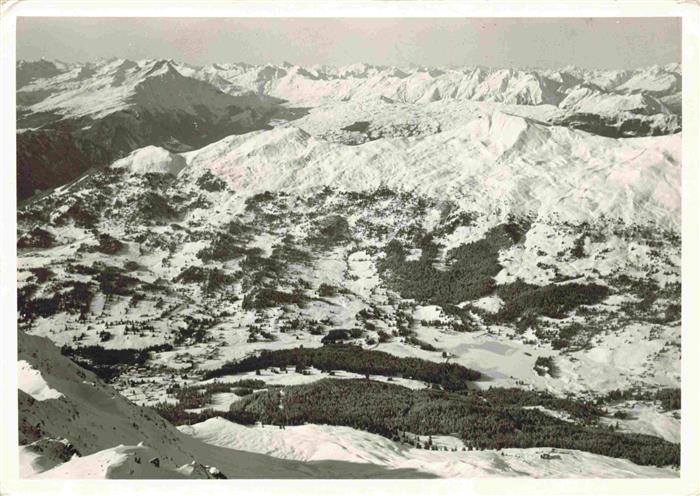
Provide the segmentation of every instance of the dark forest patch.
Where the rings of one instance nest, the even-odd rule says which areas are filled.
[[[508,394],[509,390],[471,393],[467,395],[429,389],[412,390],[388,383],[365,380],[342,380],[325,379],[311,384],[284,387],[284,395],[280,394],[281,388],[272,388],[246,397],[231,405],[231,414],[251,415],[257,420],[267,423],[283,425],[301,425],[305,423],[343,425],[375,433],[397,440],[406,432],[422,435],[448,435],[457,433],[470,448],[485,449],[548,447],[581,450],[612,457],[625,458],[642,465],[680,466],[680,446],[652,436],[637,434],[624,434],[596,427],[563,421],[533,409],[525,409],[516,401],[517,406],[496,399]]]

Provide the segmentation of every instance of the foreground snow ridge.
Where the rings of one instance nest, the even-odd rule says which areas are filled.
[[[199,474],[193,473],[194,464],[184,465],[176,470],[160,466],[158,455],[151,449],[140,444],[136,446],[129,446],[121,445],[100,451],[84,457],[74,456],[68,461],[44,472],[31,474],[27,474],[29,478],[61,480],[82,479],[122,479],[126,478],[139,479],[178,479],[194,477]]]
[[[303,461],[331,460],[370,463],[396,469],[409,468],[448,478],[514,477],[557,478],[669,478],[678,476],[677,472],[669,468],[639,466],[629,461],[575,450],[540,448],[473,451],[431,451],[409,447],[392,441],[381,436],[343,426],[312,425],[290,426],[280,430],[277,426],[247,427],[216,417],[191,426],[179,426],[181,431],[209,444],[274,456],[279,458]],[[434,436],[435,442],[450,448],[460,443],[458,439],[447,436]],[[556,455],[547,460],[541,458],[544,453]]]
[[[18,209],[18,395],[21,476],[59,479],[268,478],[678,478],[680,461],[681,265],[681,78],[679,65],[631,71],[546,71],[474,68],[390,68],[359,64],[343,67],[225,64],[196,68],[165,59],[136,62],[121,59],[84,64],[18,64],[18,176],[22,202]],[[474,387],[483,390],[467,398],[458,392]],[[254,420],[294,425],[250,425]]]

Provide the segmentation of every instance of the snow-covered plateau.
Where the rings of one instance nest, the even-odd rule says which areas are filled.
[[[677,64],[624,71],[385,67],[357,64],[345,67],[227,64],[194,67],[171,60],[113,60],[79,64],[43,61],[18,63],[18,283],[20,458],[22,478],[253,478],[438,477],[647,478],[678,477],[680,464],[681,256],[681,68]]]

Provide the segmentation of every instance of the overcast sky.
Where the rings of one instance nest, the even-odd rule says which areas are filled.
[[[681,22],[679,18],[521,18],[517,19],[497,18],[381,19],[335,18],[41,18],[17,18],[17,58],[32,60],[40,58],[57,59],[69,62],[114,57],[137,59],[148,58],[170,58],[197,65],[218,62],[241,62],[258,63],[287,61],[301,65],[324,64],[342,65],[357,62],[394,65],[469,65],[533,67],[558,67],[573,65],[589,68],[618,69],[681,61]]]

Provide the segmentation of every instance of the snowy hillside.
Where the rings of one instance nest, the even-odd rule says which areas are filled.
[[[48,341],[19,333],[20,383],[19,409],[20,419],[20,464],[23,478],[56,479],[95,479],[188,478],[293,478],[349,476],[374,477],[410,477],[421,472],[417,470],[392,471],[366,462],[352,463],[324,463],[306,464],[204,443],[178,431],[149,409],[140,407],[128,401],[90,372],[78,367],[65,357]],[[28,374],[41,377],[47,389],[56,388],[61,396],[37,394],[36,388],[25,393],[26,386],[21,386]]]
[[[668,470],[638,466],[598,455],[568,450],[530,449],[507,449],[500,451],[487,451],[472,453],[467,457],[461,451],[429,451],[406,447],[380,436],[342,427],[309,425],[292,427],[280,430],[272,426],[263,428],[241,426],[217,417],[192,426],[181,426],[180,430],[206,442],[214,445],[273,455],[282,458],[304,461],[313,460],[342,460],[381,465],[394,468],[412,468],[448,478],[521,477],[548,478],[591,478],[598,477],[615,478],[638,477],[658,478],[675,477],[675,472]],[[462,445],[459,440],[445,436],[435,438],[434,442],[444,448]],[[541,457],[542,453],[554,453],[555,458],[544,463]]]
[[[80,64],[43,61],[17,63],[18,195],[22,200],[38,192],[70,182],[90,167],[105,165],[139,147],[154,144],[176,152],[200,147],[229,135],[265,128],[280,119],[297,118],[303,109],[347,102],[383,102],[391,105],[410,104],[422,106],[435,102],[490,102],[500,106],[531,108],[513,112],[520,116],[525,112],[546,123],[575,128],[610,137],[633,137],[670,134],[680,131],[680,66],[655,67],[616,73],[567,69],[562,71],[470,68],[398,68],[356,64],[340,68],[326,67],[305,68],[289,64],[256,66],[233,63],[194,67],[171,60],[141,60],[112,59]]]
[[[20,63],[18,100],[20,175],[29,181],[17,215],[20,435],[24,473],[41,477],[210,477],[212,466],[227,477],[427,476],[450,477],[677,477],[680,457],[681,199],[680,66],[622,71],[378,67],[360,63],[340,68],[222,63],[200,68],[174,62],[113,60],[86,64]]]
[[[29,63],[21,61],[18,66],[18,92],[24,98],[38,98],[41,91],[55,94],[31,107],[33,111],[63,109],[78,114],[83,95],[94,100],[99,94],[101,102],[96,112],[105,112],[138,84],[143,77],[168,72],[204,81],[226,93],[233,95],[258,94],[284,99],[298,106],[314,107],[331,102],[379,98],[398,103],[428,103],[439,100],[482,101],[531,106],[554,105],[573,113],[569,105],[572,95],[586,88],[599,94],[597,101],[588,101],[585,112],[595,113],[634,110],[633,114],[671,114],[659,101],[681,94],[681,67],[677,64],[638,69],[633,71],[603,71],[566,68],[559,70],[526,70],[473,67],[447,68],[396,67],[355,64],[342,67],[318,66],[307,68],[286,63],[257,66],[239,63],[218,63],[203,67],[195,67],[169,60],[136,62],[120,59],[92,63],[68,65],[43,61]],[[621,97],[644,94],[644,101],[632,109]],[[674,131],[679,124],[670,119],[664,123],[667,131]]]
[[[211,84],[181,75],[171,61],[163,60],[136,62],[119,59],[94,64],[55,66],[58,73],[52,77],[35,79],[17,91],[18,196],[21,201],[41,190],[46,190],[69,182],[91,167],[104,166],[137,148],[147,145],[157,145],[175,151],[181,151],[204,145],[230,134],[265,128],[276,107],[276,100],[251,94],[235,96],[223,93]],[[27,64],[17,67],[20,72]]]
[[[301,193],[330,185],[347,191],[370,190],[383,186],[435,197],[443,195],[470,209],[483,213],[499,211],[504,218],[511,214],[565,222],[596,221],[601,218],[620,219],[626,223],[654,223],[669,229],[680,226],[680,135],[654,139],[617,140],[597,137],[566,129],[539,125],[523,118],[496,112],[490,115],[481,115],[453,129],[421,138],[391,138],[376,140],[355,147],[322,141],[293,126],[276,128],[272,131],[232,137],[185,155],[193,175],[203,168],[224,179],[234,191],[257,192],[283,190]]]
[[[222,114],[231,106],[248,107],[254,105],[264,107],[272,104],[272,99],[264,100],[249,96],[229,97],[212,86],[182,75],[172,60],[156,60],[136,62],[122,59],[116,59],[93,64],[73,65],[52,78],[41,78],[19,88],[20,97],[31,99],[33,95],[42,92],[48,93],[47,97],[21,110],[28,113],[52,113],[71,118],[89,116],[96,119],[135,104],[147,112],[179,112],[197,114],[196,105],[202,105],[215,114]]]

